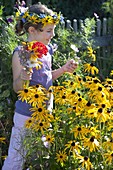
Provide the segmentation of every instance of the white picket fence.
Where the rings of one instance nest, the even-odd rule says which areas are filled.
[[[95,34],[94,40],[97,47],[98,46],[99,48],[96,55],[97,57],[97,65],[100,69],[100,71],[103,77],[103,73],[106,76],[108,76],[111,70],[112,68],[113,70],[113,28],[111,27],[111,23],[112,19],[110,18],[103,18],[102,20],[98,19],[97,18]],[[72,23],[70,20],[66,20],[65,27],[69,29],[70,28],[74,28],[72,29],[76,32],[81,30],[81,26],[80,28],[81,23],[83,23],[83,20],[78,20],[74,19]]]

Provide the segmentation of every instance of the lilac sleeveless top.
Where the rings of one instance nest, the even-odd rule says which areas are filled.
[[[40,60],[42,63],[42,68],[38,70],[35,68],[33,68],[32,80],[31,78],[30,82],[30,86],[40,84],[47,89],[52,85],[52,81],[51,66],[51,57],[53,53],[51,46],[48,46],[49,51],[47,55],[42,57]],[[29,104],[24,101],[23,103],[21,100],[17,100],[15,104],[15,112],[16,112],[23,115],[31,117],[32,112],[29,109],[32,107]],[[18,51],[18,47],[14,50],[17,51]]]

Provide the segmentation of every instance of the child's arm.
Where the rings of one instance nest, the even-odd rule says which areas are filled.
[[[18,52],[16,51],[13,56],[12,60],[12,64],[13,78],[13,88],[16,93],[20,90],[24,89],[23,88],[23,85],[25,80],[30,80],[31,78],[31,74],[33,73],[29,73],[29,75],[20,63],[20,60],[18,56]]]

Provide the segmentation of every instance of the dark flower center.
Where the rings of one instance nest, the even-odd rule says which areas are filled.
[[[77,127],[79,128],[76,130],[81,131],[81,127]]]
[[[98,87],[98,90],[101,91],[102,91],[102,87]]]
[[[85,105],[90,106],[91,106],[91,103],[88,101],[89,102]]]
[[[40,96],[37,94],[35,94],[35,98],[38,98]]]
[[[99,82],[98,80],[93,80],[95,84]]]
[[[98,111],[100,113],[102,113],[103,109],[102,111],[102,108],[99,108]]]
[[[24,89],[24,92],[27,93],[28,93],[28,89]]]
[[[113,138],[111,138],[110,142],[113,143]]]
[[[91,142],[94,142],[95,137],[93,135],[90,139]]]
[[[79,81],[81,81],[81,78],[78,78]]]
[[[78,101],[82,101],[81,97],[80,99],[79,97]]]
[[[73,142],[72,141],[71,146],[75,146],[75,142]]]
[[[75,83],[71,82],[70,81],[70,85],[73,85]]]
[[[43,126],[43,123],[38,124],[41,126]]]
[[[84,159],[86,162],[88,160],[88,156],[85,156]]]
[[[60,156],[61,160],[63,157],[61,154]]]
[[[76,106],[74,106],[73,109],[76,110]]]
[[[38,108],[38,111],[41,112],[42,112],[42,108]]]
[[[113,92],[113,89],[110,89],[110,92]]]
[[[73,72],[73,75],[76,75],[76,72]]]
[[[27,122],[31,123],[33,121],[30,120]]]
[[[113,158],[113,153],[111,155]]]
[[[52,93],[52,90],[50,88],[49,93]]]
[[[104,104],[102,104],[102,108],[105,108],[106,105]]]
[[[36,88],[39,88],[39,85],[36,85]]]
[[[65,99],[67,97],[64,95],[63,94],[62,99]]]
[[[71,93],[74,94],[75,94],[75,91],[73,89]]]
[[[113,81],[108,81],[109,84],[113,83],[111,82]]]
[[[89,65],[92,67],[95,65],[92,63]]]
[[[107,113],[110,113],[111,112],[110,109],[107,109]]]

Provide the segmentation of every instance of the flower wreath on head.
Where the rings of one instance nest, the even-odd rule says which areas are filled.
[[[44,13],[40,13],[38,16],[38,14],[29,12],[28,8],[26,11],[22,13],[19,11],[16,13],[16,19],[18,20],[22,20],[24,24],[28,22],[30,22],[34,24],[42,23],[43,27],[44,26],[48,24],[58,24],[59,22],[63,23],[64,22],[64,18],[61,13],[57,14],[57,13],[52,14],[54,15],[49,15]]]

